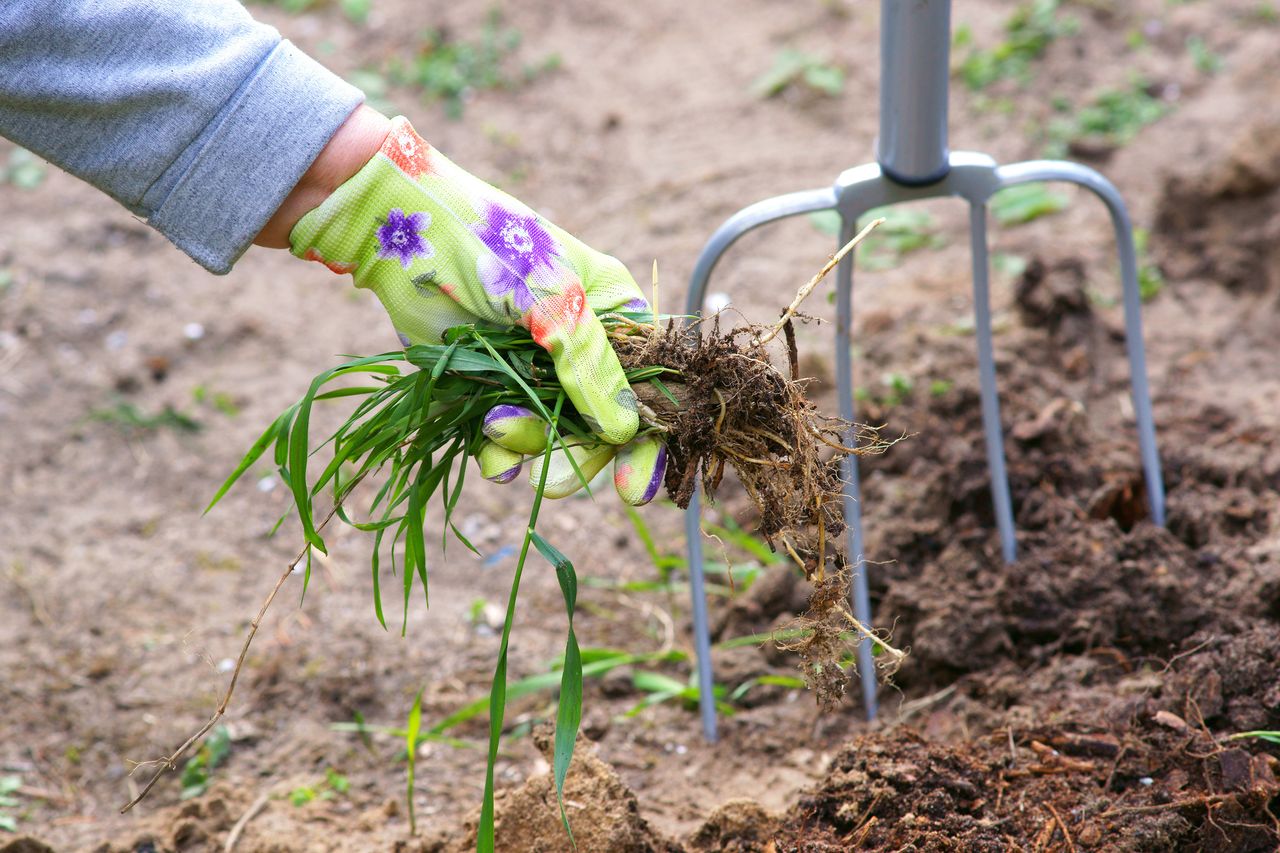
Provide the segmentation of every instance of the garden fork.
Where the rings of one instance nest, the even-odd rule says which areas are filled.
[[[876,161],[844,171],[831,187],[771,197],[736,212],[713,234],[698,257],[688,291],[687,312],[700,316],[711,272],[725,251],[742,235],[760,226],[800,214],[833,210],[841,217],[839,246],[851,240],[858,218],[875,208],[928,198],[957,196],[969,203],[972,272],[981,408],[995,514],[1003,558],[1007,563],[1016,560],[1015,526],[1005,463],[993,351],[988,279],[987,203],[998,190],[1027,182],[1062,181],[1080,185],[1098,196],[1110,212],[1119,254],[1127,351],[1140,454],[1152,522],[1163,527],[1165,517],[1164,494],[1146,372],[1135,248],[1130,219],[1118,190],[1097,171],[1071,162],[1040,160],[1001,166],[983,153],[948,151],[947,132],[950,18],[950,0],[881,0],[880,134],[876,146]],[[686,514],[686,534],[692,592],[701,717],[705,738],[716,740],[716,715],[704,580],[699,498],[695,492]],[[837,317],[835,327],[835,355],[840,417],[852,424],[855,416],[850,343],[854,255],[850,252],[837,267]],[[862,544],[857,458],[848,455],[843,462],[847,552],[854,569],[851,594],[855,616],[865,625],[873,624]],[[858,645],[857,663],[866,717],[875,719],[877,702],[872,642],[865,637]]]

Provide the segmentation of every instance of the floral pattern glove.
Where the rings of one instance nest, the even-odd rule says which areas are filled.
[[[596,312],[647,309],[647,304],[625,267],[614,258],[593,250],[511,197],[461,169],[425,142],[404,117],[397,117],[380,152],[323,203],[300,220],[289,237],[295,256],[320,262],[336,273],[352,275],[356,286],[373,290],[387,310],[402,344],[439,343],[445,329],[468,322],[497,327],[522,326],[551,354],[560,382],[572,402],[604,444],[571,452],[604,457],[596,471],[614,457],[631,472],[622,479],[645,484],[619,488],[625,501],[638,503],[659,471],[639,468],[635,450],[619,455],[617,446],[631,441],[639,427],[636,401]],[[544,438],[533,449],[527,440],[503,443],[500,436],[481,451],[478,459],[486,477],[503,483],[515,478],[524,455],[542,451]],[[574,480],[546,493],[562,497],[581,485],[562,451],[553,455],[549,483],[565,467]],[[647,451],[640,456],[654,467],[665,467],[665,455]],[[537,435],[545,436],[545,423],[538,419]]]

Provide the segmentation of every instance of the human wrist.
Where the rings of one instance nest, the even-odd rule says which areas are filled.
[[[379,112],[362,104],[338,129],[253,241],[255,245],[278,249],[289,247],[290,232],[303,215],[319,206],[340,186],[357,173],[382,147],[390,128],[390,120]]]

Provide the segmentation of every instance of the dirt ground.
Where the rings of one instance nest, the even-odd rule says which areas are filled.
[[[1002,264],[993,279],[997,358],[1021,559],[1004,566],[994,532],[978,405],[963,208],[951,201],[925,204],[946,244],[857,277],[856,357],[863,419],[911,437],[863,467],[864,513],[876,622],[910,653],[872,726],[852,699],[825,717],[805,691],[765,685],[748,691],[712,746],[701,741],[695,713],[673,700],[627,715],[645,696],[623,669],[586,685],[584,736],[565,794],[581,850],[1275,850],[1280,841],[1276,748],[1239,732],[1280,729],[1280,377],[1274,359],[1280,328],[1280,30],[1269,2],[1064,3],[1079,30],[1053,42],[1025,85],[1005,80],[980,95],[954,84],[951,144],[1013,162],[1043,153],[1034,127],[1141,74],[1171,111],[1122,147],[1077,149],[1121,187],[1166,283],[1144,306],[1148,358],[1170,513],[1164,530],[1147,521],[1127,384],[1112,236],[1101,205],[1073,191],[1063,212],[992,232],[996,253],[1027,262],[1021,272]],[[206,517],[202,507],[254,437],[336,354],[384,352],[392,332],[377,303],[320,268],[256,249],[226,279],[209,276],[125,212],[68,176],[52,173],[36,190],[0,185],[0,777],[21,780],[0,850],[467,850],[473,842],[484,771],[482,714],[418,751],[417,836],[409,836],[402,737],[334,730],[341,722],[398,728],[420,689],[426,726],[486,694],[498,643],[490,613],[504,604],[529,492],[472,482],[460,524],[486,557],[455,547],[433,557],[430,610],[410,608],[406,637],[380,629],[371,609],[367,538],[336,530],[302,605],[294,581],[264,623],[226,721],[231,746],[203,794],[183,801],[176,773],[128,816],[117,813],[148,775],[131,767],[166,754],[212,712],[256,606],[298,546],[293,527],[267,537],[286,497],[265,466]],[[701,243],[737,207],[779,192],[818,187],[870,156],[876,127],[877,11],[873,3],[754,0],[627,3],[510,3],[505,19],[522,33],[522,61],[559,54],[560,68],[518,89],[478,93],[459,122],[404,89],[387,96],[442,150],[643,274],[659,259],[665,307],[675,308]],[[584,649],[689,650],[687,594],[678,571],[671,591],[643,591],[659,574],[623,509],[604,496],[544,510],[544,534],[575,561],[583,581],[576,626]],[[331,6],[296,15],[260,5],[254,11],[344,74],[406,52],[429,25],[476,33],[488,5],[385,0],[359,28]],[[544,751],[555,698],[545,691],[512,702],[497,780],[500,850],[566,850]],[[832,251],[831,238],[801,219],[742,240],[712,282],[750,319],[769,320]],[[564,647],[564,611],[555,577],[540,566],[525,574],[510,660],[512,679],[543,673]],[[777,567],[750,588],[712,599],[718,640],[769,630],[803,607],[804,589]],[[829,55],[848,69],[839,97],[796,91],[762,101],[749,88],[786,45]],[[759,675],[794,675],[797,662],[766,644],[717,651],[717,678],[730,689]],[[799,345],[819,399],[831,409],[830,324],[802,326]],[[994,45],[1015,4],[980,1],[955,9],[978,45]],[[640,513],[664,553],[683,549],[679,513],[657,504]],[[148,416],[173,408],[203,428],[122,424],[122,404]],[[708,517],[752,523],[733,494]],[[686,681],[688,662],[637,666]],[[1220,62],[1195,61],[1193,35]]]

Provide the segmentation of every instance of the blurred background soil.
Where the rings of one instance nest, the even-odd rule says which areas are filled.
[[[678,559],[653,560],[644,537],[669,559],[683,553],[680,514],[658,503],[631,519],[606,492],[548,507],[541,530],[575,562],[583,583],[576,626],[582,647],[672,657],[616,669],[587,683],[582,745],[565,796],[583,850],[1108,849],[1273,850],[1277,845],[1275,747],[1234,733],[1280,729],[1279,370],[1280,313],[1280,25],[1273,2],[1041,2],[1017,30],[1018,3],[957,3],[951,145],[1011,161],[1064,152],[1102,170],[1121,188],[1144,235],[1144,323],[1170,512],[1166,530],[1147,522],[1127,385],[1111,230],[1100,203],[1066,188],[1025,196],[993,231],[996,349],[1021,550],[1016,566],[1000,563],[982,449],[963,206],[931,201],[892,222],[857,274],[855,348],[861,417],[910,438],[864,466],[864,514],[876,619],[910,654],[872,727],[852,699],[829,717],[789,682],[797,662],[768,643],[717,649],[717,678],[730,692],[747,683],[714,746],[701,741],[695,713],[679,697],[636,710],[654,696],[652,672],[684,684],[690,672],[687,593]],[[103,195],[0,145],[0,778],[14,780],[0,850],[295,850],[462,850],[471,846],[483,781],[483,713],[421,746],[417,763],[417,837],[407,833],[403,738],[393,736],[420,690],[425,728],[487,693],[529,490],[469,483],[460,525],[485,556],[454,546],[432,558],[431,608],[410,607],[406,635],[380,629],[371,610],[367,537],[335,528],[303,604],[293,581],[266,619],[225,722],[225,752],[187,799],[176,772],[128,816],[116,813],[150,774],[148,766],[208,719],[256,606],[299,545],[293,526],[267,536],[287,498],[267,466],[204,517],[206,501],[262,428],[340,354],[384,352],[394,341],[377,301],[315,265],[255,249],[225,279],[209,276]],[[382,0],[360,22],[360,4],[254,5],[253,11],[398,112],[458,163],[514,193],[593,246],[620,256],[644,284],[658,259],[663,310],[676,310],[698,248],[727,214],[767,195],[830,184],[841,170],[870,159],[877,120],[878,12],[873,2],[510,2],[494,25],[488,4]],[[501,850],[566,850],[544,750],[555,697],[545,690],[512,701],[498,776]],[[770,320],[835,247],[823,221],[799,219],[744,238],[717,271],[711,290],[750,320]],[[739,535],[726,542],[739,579],[712,603],[718,642],[784,625],[805,603],[803,583]],[[431,27],[455,47],[493,39],[511,85],[475,91],[459,104],[424,97],[392,69],[419,56]],[[564,647],[564,609],[553,573],[534,563],[524,579],[511,651],[512,680],[547,672]],[[800,350],[817,399],[833,410],[829,323],[800,327]],[[1024,64],[999,64],[999,46],[1031,31],[1044,48]],[[709,521],[753,522],[731,490]],[[834,309],[818,295],[806,310],[828,320]],[[446,69],[474,61],[446,50]]]

